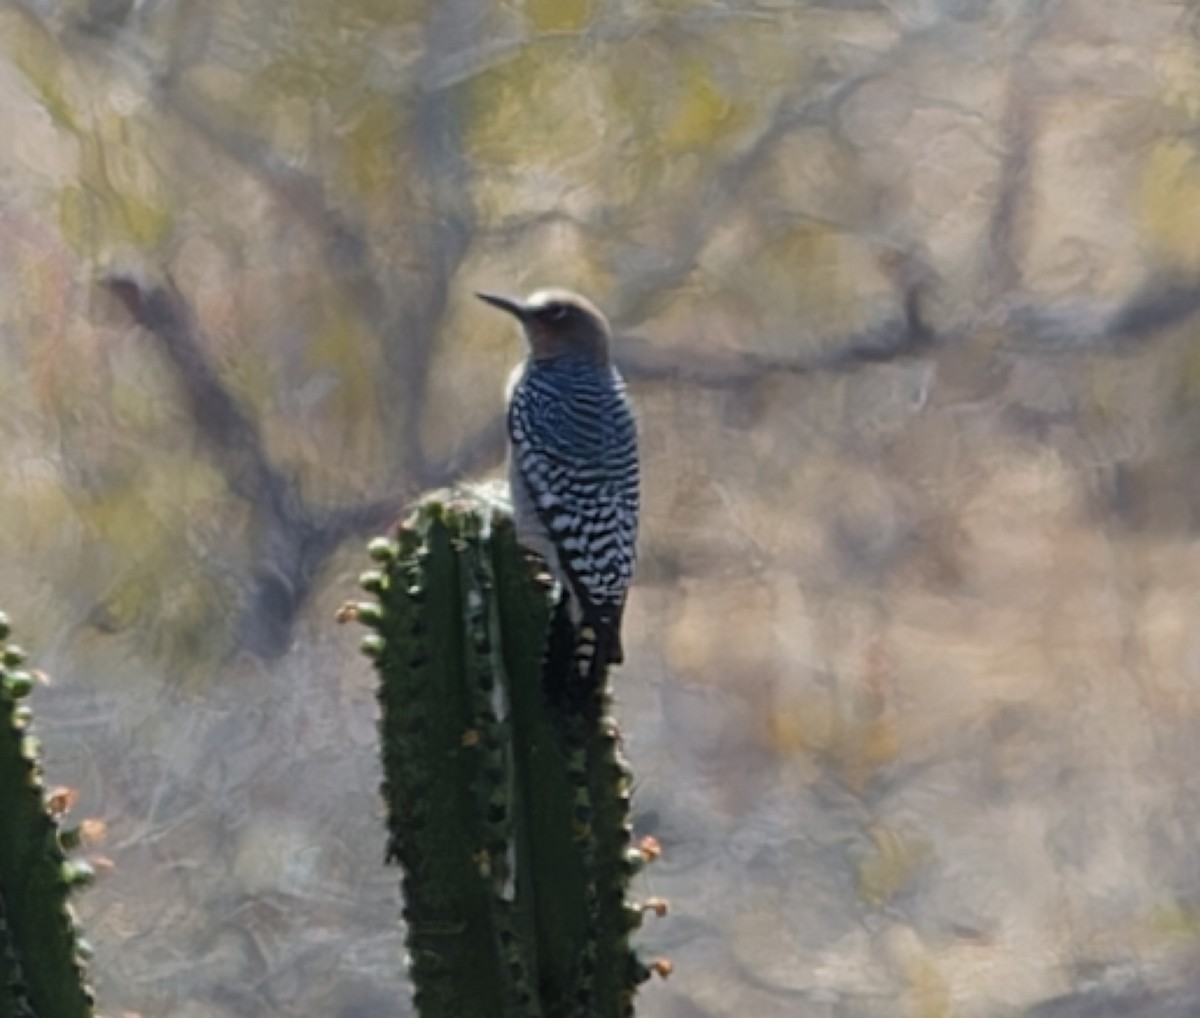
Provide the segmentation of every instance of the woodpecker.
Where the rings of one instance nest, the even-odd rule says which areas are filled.
[[[611,334],[607,319],[590,301],[566,290],[540,290],[524,301],[482,292],[477,297],[517,318],[528,344],[528,356],[510,377],[508,393],[509,476],[518,541],[543,559],[566,594],[578,641],[580,668],[595,676],[605,664],[624,661],[620,632],[624,604],[635,564],[639,509],[639,468],[636,426],[622,377],[609,358]]]

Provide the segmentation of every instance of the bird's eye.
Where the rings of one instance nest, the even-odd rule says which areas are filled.
[[[549,305],[544,309],[545,317],[549,320],[558,321],[566,318],[569,310],[566,304],[556,302]]]

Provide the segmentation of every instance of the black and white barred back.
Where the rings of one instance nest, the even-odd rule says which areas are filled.
[[[620,636],[622,614],[635,563],[639,507],[639,469],[636,425],[619,371],[583,357],[567,354],[548,360],[529,360],[515,372],[508,413],[508,431],[511,444],[510,477],[518,536],[522,543],[543,557],[571,599],[571,614],[577,626],[592,626],[606,662],[619,663],[623,658]]]

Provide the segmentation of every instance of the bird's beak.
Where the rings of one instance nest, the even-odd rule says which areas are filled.
[[[522,322],[526,320],[528,313],[524,305],[515,300],[499,295],[479,292],[475,295],[480,299],[512,315]]]

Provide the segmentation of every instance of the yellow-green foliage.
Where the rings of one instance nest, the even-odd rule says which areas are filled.
[[[1144,159],[1140,186],[1139,207],[1147,242],[1163,259],[1178,269],[1193,271],[1200,267],[1200,159],[1193,143],[1187,139],[1160,139],[1150,147]]]

